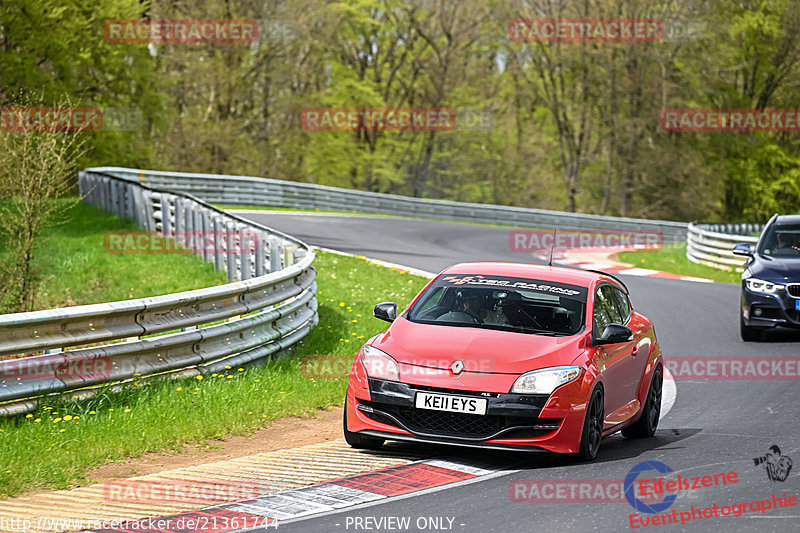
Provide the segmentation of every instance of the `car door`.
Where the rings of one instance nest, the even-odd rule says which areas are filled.
[[[606,429],[627,419],[633,406],[629,405],[635,394],[637,381],[632,379],[636,365],[634,350],[637,341],[635,337],[632,341],[598,346],[597,362],[604,380]],[[616,287],[605,282],[596,289],[594,300],[593,337],[599,338],[606,326],[611,323],[627,325],[630,318],[629,309],[625,309],[615,293]]]
[[[632,352],[633,362],[631,366],[631,374],[626,378],[630,380],[630,392],[631,396],[629,400],[633,400],[637,395],[640,389],[641,380],[644,375],[649,359],[651,344],[652,343],[649,331],[652,326],[650,322],[641,315],[635,312],[631,307],[628,295],[618,288],[614,286],[614,294],[617,299],[619,306],[628,317],[627,326],[632,329],[635,344]],[[649,383],[644,385],[645,390],[649,387]]]

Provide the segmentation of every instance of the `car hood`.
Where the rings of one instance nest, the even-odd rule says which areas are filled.
[[[567,337],[554,337],[478,328],[413,323],[404,318],[398,318],[387,331],[376,337],[372,345],[390,355],[400,363],[447,369],[456,361],[463,361],[465,371],[515,374],[546,367],[571,364],[584,349],[585,337],[583,333]]]
[[[782,283],[789,282],[800,282],[800,258],[766,258],[762,256],[758,256],[756,260],[748,267],[750,272],[753,277],[767,281]]]

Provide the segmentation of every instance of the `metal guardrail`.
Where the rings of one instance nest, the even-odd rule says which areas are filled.
[[[758,237],[750,236],[754,233],[760,233],[764,226],[756,224],[739,224],[715,225],[695,224],[691,223],[688,228],[686,256],[690,261],[720,269],[727,270],[731,268],[741,271],[744,263],[744,259],[733,254],[732,249],[737,243],[748,243],[754,245],[758,242]]]
[[[155,297],[16,314],[0,315],[0,355],[16,355],[43,351],[43,354],[0,361],[0,416],[32,411],[41,397],[71,391],[86,397],[105,386],[134,378],[170,373],[193,375],[239,366],[276,354],[301,340],[318,321],[313,249],[295,238],[225,212],[185,193],[160,190],[91,169],[78,174],[83,201],[134,220],[142,228],[169,236],[209,231],[215,247],[211,250],[190,246],[194,252],[227,273],[230,284]],[[243,229],[255,236],[246,248],[239,237]]]
[[[661,231],[665,244],[682,244],[686,241],[687,223],[592,215],[526,208],[426,199],[362,191],[268,178],[140,170],[114,167],[92,169],[137,182],[144,182],[172,191],[179,191],[195,195],[208,202],[235,205],[257,205],[311,209],[355,209],[369,212],[426,218],[467,221],[537,228],[566,228],[573,229]]]

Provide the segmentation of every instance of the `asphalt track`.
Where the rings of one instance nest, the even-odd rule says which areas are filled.
[[[800,464],[796,464],[785,481],[770,481],[763,466],[755,466],[753,458],[764,455],[772,444],[779,445],[783,454],[800,462],[800,436],[797,380],[709,380],[677,381],[677,403],[661,421],[655,438],[629,441],[617,434],[604,440],[597,461],[586,464],[538,454],[491,453],[442,448],[440,455],[461,458],[477,458],[494,463],[500,471],[495,477],[417,493],[326,515],[280,523],[281,532],[400,531],[517,532],[658,530],[663,531],[800,531],[800,505],[760,512],[751,507],[741,516],[720,516],[673,524],[631,528],[630,516],[637,513],[628,502],[580,502],[564,498],[535,503],[511,501],[509,487],[516,480],[560,481],[566,483],[582,480],[623,480],[632,468],[644,461],[661,461],[685,478],[734,471],[739,475],[735,483],[680,492],[675,503],[661,514],[762,500],[777,496],[800,497]],[[531,255],[514,253],[508,247],[508,229],[475,225],[368,216],[252,212],[243,216],[301,238],[311,244],[393,262],[433,272],[462,261],[496,260],[541,263]],[[654,321],[664,356],[699,358],[741,356],[780,356],[800,359],[800,334],[790,331],[773,332],[761,343],[744,343],[739,339],[737,313],[739,286],[641,277],[622,276],[631,291],[633,306]],[[383,518],[393,518],[381,527],[373,527]],[[410,517],[407,527],[394,520]],[[430,456],[430,446],[420,456]],[[391,444],[413,450],[411,445]],[[639,512],[640,517],[656,516]]]

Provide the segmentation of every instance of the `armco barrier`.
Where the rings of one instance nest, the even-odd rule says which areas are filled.
[[[758,241],[758,237],[753,237],[752,234],[761,232],[763,226],[756,224],[735,224],[721,225],[689,224],[687,236],[687,247],[686,254],[688,259],[693,262],[725,270],[733,268],[741,270],[745,259],[732,253],[733,247],[739,243],[748,243],[754,246]]]
[[[114,167],[92,169],[137,182],[143,182],[168,190],[193,194],[208,202],[235,205],[253,205],[313,209],[355,209],[363,211],[426,218],[467,221],[535,228],[560,228],[606,230],[641,230],[658,231],[663,234],[665,244],[683,244],[686,238],[687,224],[678,222],[592,215],[516,207],[435,200],[353,190],[291,181],[252,177],[141,170]]]
[[[295,238],[222,211],[190,195],[162,190],[91,169],[78,174],[83,201],[132,219],[144,229],[169,235],[173,231],[212,231],[220,241],[210,252],[199,248],[194,251],[227,273],[230,284],[156,297],[14,314],[0,315],[0,355],[17,355],[44,351],[44,354],[0,361],[0,416],[31,411],[41,397],[60,393],[89,394],[98,388],[133,378],[170,373],[193,375],[239,366],[279,353],[303,338],[318,321],[313,249]],[[246,229],[257,236],[246,253],[234,245],[237,232]]]

